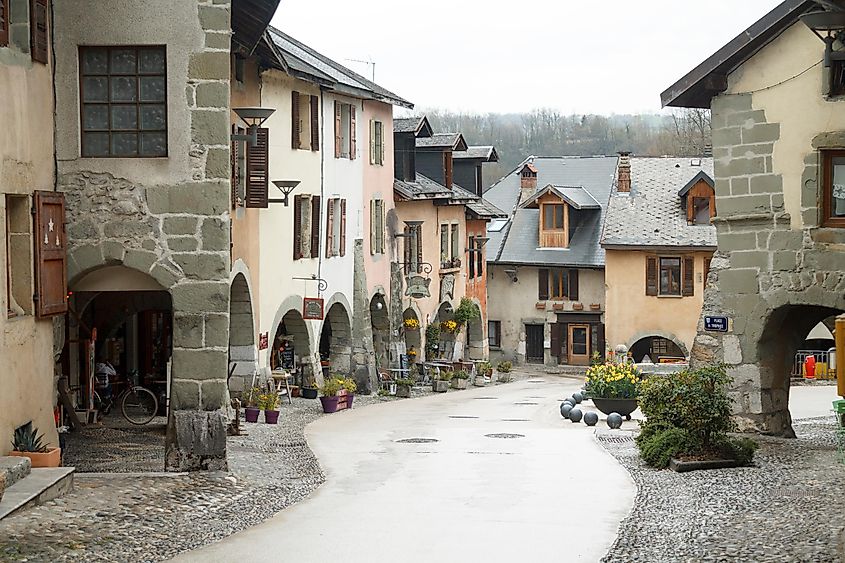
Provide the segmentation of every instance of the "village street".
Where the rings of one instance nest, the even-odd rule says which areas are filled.
[[[305,434],[326,475],[326,482],[309,498],[257,526],[199,550],[182,555],[176,561],[227,562],[282,558],[303,563],[339,558],[344,561],[552,561],[565,550],[567,560],[598,561],[615,539],[617,527],[631,509],[635,491],[631,477],[598,445],[592,428],[563,420],[558,413],[559,400],[580,388],[580,381],[547,376],[496,386],[406,401],[389,402],[319,419],[308,427]],[[369,550],[357,548],[365,538],[373,544]]]

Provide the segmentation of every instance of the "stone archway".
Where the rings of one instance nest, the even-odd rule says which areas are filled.
[[[469,359],[476,360],[483,360],[486,356],[485,352],[486,344],[484,326],[484,321],[481,310],[477,301],[473,299],[476,317],[468,322],[465,329],[466,333],[466,355]]]
[[[415,309],[409,306],[403,313],[403,330],[406,352],[410,355],[410,351],[414,350],[416,353],[415,359],[419,359],[422,351],[422,323]],[[417,323],[416,328],[409,328],[405,326],[405,320],[413,319]]]
[[[326,312],[322,327],[319,345],[320,359],[322,365],[328,369],[329,373],[347,377],[352,375],[352,365],[351,326],[350,317],[345,306],[340,302],[334,302]]]
[[[240,272],[235,275],[231,285],[230,297],[229,334],[229,361],[228,382],[230,396],[239,397],[257,370],[257,352],[251,294],[247,279],[244,273]]]
[[[456,337],[456,333],[451,333],[444,329],[444,324],[448,321],[454,320],[454,308],[450,302],[444,301],[438,307],[434,321],[440,325],[440,336],[437,345],[437,354],[439,358],[451,359],[462,354],[463,343],[458,341]],[[426,343],[427,347],[430,343]],[[456,353],[456,346],[458,349]]]
[[[321,376],[313,361],[314,357],[310,334],[306,323],[298,309],[289,309],[282,314],[275,328],[273,339],[269,344],[269,358],[268,365],[271,371],[284,369],[294,374],[296,384],[301,386],[315,382],[322,382]]]
[[[372,298],[369,305],[370,311],[370,316],[376,367],[383,370],[389,368],[390,330],[390,322],[388,310],[383,293],[376,293]]]
[[[628,348],[635,362],[640,363],[648,356],[649,360],[653,363],[658,363],[661,357],[679,357],[687,358],[688,356],[686,348],[683,343],[676,338],[660,331],[656,331],[648,334],[639,334],[633,339]]]

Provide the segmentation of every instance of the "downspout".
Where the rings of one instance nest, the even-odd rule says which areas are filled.
[[[320,150],[320,201],[321,205],[319,223],[317,226],[318,232],[321,232],[321,227],[323,223],[322,216],[323,209],[327,209],[327,204],[324,193],[325,187],[325,147],[327,134],[326,134],[323,126],[319,128],[324,131],[320,136],[321,145]],[[317,278],[322,279],[322,269],[323,253],[319,251],[322,246],[322,239],[318,236],[318,265]],[[324,107],[324,100],[325,88],[320,86],[320,118],[325,124]],[[322,291],[318,285],[318,296],[323,298]]]
[[[52,82],[51,86],[52,90],[52,100],[54,121],[52,134],[53,136],[53,160],[54,167],[53,171],[54,179],[53,191],[58,191],[58,168],[57,145],[57,109],[56,68],[55,20],[55,7],[54,2],[49,2],[50,12],[50,28],[51,68]]]

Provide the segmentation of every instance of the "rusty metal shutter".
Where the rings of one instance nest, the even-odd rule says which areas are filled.
[[[46,64],[48,63],[48,4],[49,0],[31,0],[30,7],[31,56],[32,60]]]
[[[349,158],[353,161],[356,157],[356,107],[353,103],[349,105],[350,111],[350,153]]]
[[[292,149],[299,149],[301,146],[301,133],[302,131],[300,113],[300,94],[296,91],[292,91],[291,96],[292,120],[291,130],[292,132]]]
[[[656,256],[646,256],[647,263],[646,266],[646,295],[651,296],[658,296],[658,260]]]
[[[252,208],[268,208],[269,204],[268,180],[269,176],[269,129],[260,127],[257,131],[257,143],[253,146],[248,146],[247,155],[247,167],[246,190],[245,207]]]
[[[320,219],[321,209],[321,197],[316,195],[312,197],[312,202],[311,241],[311,258],[319,258]]]
[[[67,286],[65,218],[65,202],[63,194],[58,192],[34,191],[35,249],[35,295],[36,315],[41,318],[65,313],[67,309]]]
[[[301,244],[302,240],[302,196],[295,196],[294,199],[293,235],[293,259],[296,260],[302,258]]]
[[[315,95],[310,96],[311,141],[311,151],[318,151],[320,147],[320,142],[319,103],[319,98]]]
[[[538,300],[549,300],[549,269],[538,269]]]
[[[570,269],[568,275],[568,291],[569,295],[568,298],[573,301],[578,301],[579,297],[579,271],[576,269]]]
[[[0,0],[0,46],[7,46],[9,39],[9,0]]]
[[[694,296],[694,257],[690,256],[685,256],[683,259],[683,268],[682,277],[683,281],[682,288],[682,296]]]
[[[340,212],[341,217],[340,218],[341,223],[340,226],[340,247],[339,252],[340,256],[345,256],[346,248],[346,228],[347,222],[346,199],[342,199],[340,202],[341,209]]]

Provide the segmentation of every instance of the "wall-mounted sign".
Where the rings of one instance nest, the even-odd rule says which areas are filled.
[[[303,308],[302,315],[304,320],[322,320],[324,317],[324,300],[321,298],[311,298],[305,297],[303,300]]]
[[[269,345],[269,332],[259,333],[259,350],[264,350],[268,349]]]
[[[728,317],[724,316],[704,316],[704,326],[705,330],[709,331],[718,332],[728,332],[729,323],[728,321]]]
[[[409,275],[406,280],[406,288],[405,295],[416,299],[430,297],[430,293],[429,286],[431,282],[431,279],[420,275]]]

